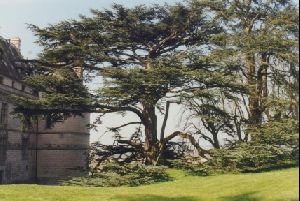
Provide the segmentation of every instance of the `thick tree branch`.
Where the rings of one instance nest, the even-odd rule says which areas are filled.
[[[144,123],[146,122],[146,120],[144,116],[141,111],[134,107],[128,106],[113,106],[98,104],[96,104],[93,106],[101,109],[106,109],[111,112],[110,113],[122,111],[130,111],[134,113],[139,117],[143,124]],[[101,113],[100,111],[99,113]]]
[[[107,128],[111,131],[116,131],[120,129],[121,128],[123,128],[130,125],[141,124],[143,123],[141,122],[131,122],[124,124],[117,127],[113,127]]]
[[[129,111],[135,113],[141,120],[143,124],[145,121],[145,119],[142,113],[136,108],[129,106],[112,106],[99,104],[96,104],[92,105],[83,107],[71,108],[58,107],[54,108],[42,108],[36,107],[28,108],[20,107],[16,109],[16,112],[26,113],[34,115],[50,114],[57,113],[57,114],[62,113],[80,114],[85,113],[111,113],[123,111]]]

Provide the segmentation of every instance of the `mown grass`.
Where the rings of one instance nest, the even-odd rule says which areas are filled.
[[[175,170],[169,170],[170,175],[175,179],[170,182],[166,182],[136,187],[101,188],[91,187],[48,186],[36,185],[4,185],[0,186],[0,201],[112,201],[202,201],[294,201],[299,200],[299,168],[291,168],[289,169],[279,170],[270,172],[251,174],[240,174],[236,175],[232,174],[204,177],[187,175],[181,171]]]

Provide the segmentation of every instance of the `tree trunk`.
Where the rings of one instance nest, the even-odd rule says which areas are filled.
[[[145,118],[145,124],[144,122],[145,130],[145,147],[144,145],[145,153],[145,163],[148,164],[152,164],[150,165],[156,164],[156,161],[159,153],[157,134],[157,117],[155,113],[155,106],[147,104],[145,104],[143,108],[143,115]]]
[[[214,132],[213,134],[212,132],[213,138],[213,143],[214,141],[213,145],[215,149],[220,149],[220,144],[218,138],[218,132]]]
[[[268,58],[267,54],[263,54],[262,57],[262,89],[262,106],[264,107],[265,104],[264,103],[268,97],[268,74],[269,60],[269,56]],[[270,113],[268,108],[265,108],[264,112],[268,118],[269,121],[270,119]]]
[[[249,97],[249,103],[248,103],[250,115],[249,113],[249,124],[252,126],[256,126],[261,124],[262,116],[261,118],[260,103],[260,96],[257,89],[257,80],[256,71],[255,60],[255,56],[251,54],[248,54],[246,58],[247,75],[248,79],[248,84],[250,92]]]

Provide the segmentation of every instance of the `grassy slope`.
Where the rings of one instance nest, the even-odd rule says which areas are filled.
[[[220,201],[285,201],[294,201],[299,200],[299,168],[292,168],[283,170],[256,174],[224,175],[204,177],[190,176],[185,176],[182,172],[174,170],[170,170],[170,174],[174,177],[174,181],[144,186],[136,187],[104,188],[67,187],[30,185],[6,185],[0,186],[0,201],[78,201],[105,201],[107,200],[122,201],[209,201],[213,200]]]

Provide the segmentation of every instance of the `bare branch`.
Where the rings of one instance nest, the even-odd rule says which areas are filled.
[[[163,122],[161,129],[161,133],[160,140],[162,141],[164,139],[165,131],[166,127],[169,114],[169,111],[170,103],[168,100],[166,103],[166,111]]]
[[[192,145],[196,148],[200,156],[204,158],[208,158],[204,155],[209,153],[208,151],[202,148],[201,147],[194,137],[190,134],[185,132],[177,131],[175,131],[175,132],[168,136],[169,137],[164,138],[163,144],[165,144],[169,141],[178,136],[184,138],[184,139],[188,139]]]

